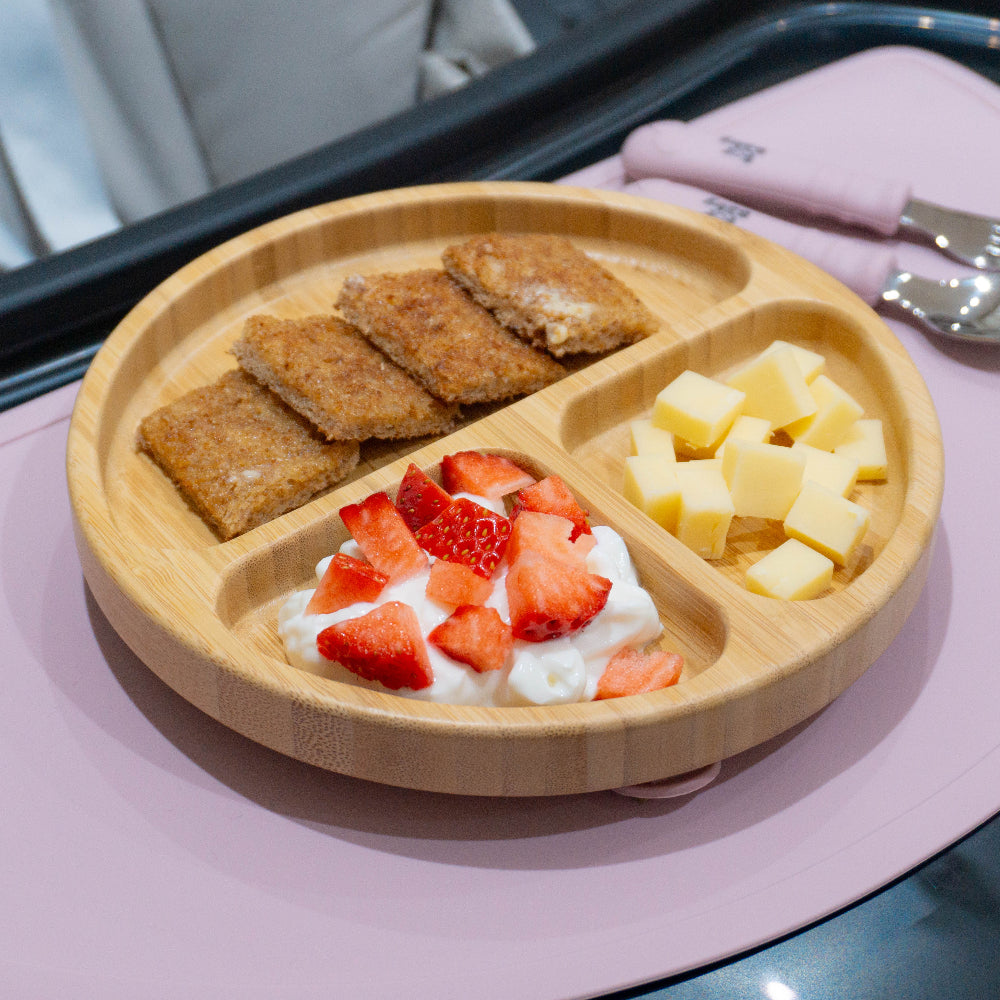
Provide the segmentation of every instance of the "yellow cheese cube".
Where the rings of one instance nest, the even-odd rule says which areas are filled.
[[[744,392],[746,397],[743,409],[744,414],[769,420],[774,428],[779,428],[809,416],[816,411],[817,405],[790,345],[785,345],[758,355],[727,378],[725,383]]]
[[[723,469],[722,458],[709,457],[695,462],[696,467],[704,469],[715,468],[721,473]],[[690,462],[685,464],[691,464]]]
[[[735,450],[728,447],[730,443],[737,446],[741,443],[767,444],[771,436],[770,423],[760,417],[750,417],[738,416],[733,424],[732,428],[722,441],[714,456],[722,461],[722,473],[726,478],[727,483],[732,472],[736,454]],[[767,434],[761,434],[761,425],[766,425],[768,429]]]
[[[881,419],[871,418],[858,420],[849,428],[841,442],[834,449],[834,453],[840,456],[857,460],[859,464],[858,480],[879,480],[887,478],[888,462]]]
[[[675,459],[674,442],[673,435],[669,432],[654,426],[650,419],[641,419],[630,422],[631,455],[651,454],[668,455],[670,459]]]
[[[868,530],[871,518],[869,511],[835,492],[817,484],[805,483],[784,521],[785,535],[799,540],[827,556],[837,564],[845,565]]]
[[[853,491],[858,478],[859,464],[857,460],[848,456],[818,449],[800,441],[795,441],[790,450],[801,454],[805,459],[805,468],[802,481],[812,481],[846,497]]]
[[[672,452],[665,454],[651,453],[626,457],[623,496],[659,524],[672,533],[676,530],[680,500],[680,491],[676,470],[677,466]]]
[[[788,434],[794,439],[821,449],[831,451],[840,443],[848,429],[863,415],[863,408],[849,393],[825,375],[818,375],[809,386],[817,405],[816,413],[784,427]]]
[[[745,584],[750,591],[764,596],[788,600],[804,600],[812,598],[823,592],[831,584],[834,566],[831,559],[796,539],[790,538],[783,544],[772,550],[748,569],[745,576]]]
[[[748,416],[742,413],[736,419],[716,451],[714,457],[724,457],[727,441],[734,440],[754,441],[760,443],[767,443],[770,439],[772,427],[769,421],[763,418]]]
[[[787,347],[791,348],[804,378],[807,382],[811,382],[816,376],[822,373],[825,367],[826,360],[823,355],[801,346],[781,340],[776,340],[765,349],[765,353]]]
[[[805,463],[804,457],[790,448],[767,443],[733,440],[727,448],[723,460],[723,474],[729,488],[736,515],[781,520],[787,515],[801,488]]]
[[[743,392],[693,371],[687,370],[679,375],[656,396],[652,417],[653,425],[666,430],[697,448],[716,447],[740,412],[745,398]]]
[[[724,554],[727,536],[734,512],[733,503],[721,469],[721,460],[711,459],[678,463],[676,470],[680,491],[680,502],[676,535],[685,545],[706,559],[719,559]]]

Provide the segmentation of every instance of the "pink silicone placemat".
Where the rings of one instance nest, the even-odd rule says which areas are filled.
[[[716,783],[688,799],[637,801],[610,794],[524,801],[451,798],[380,787],[312,769],[248,742],[205,717],[167,689],[124,647],[86,592],[73,543],[62,461],[72,386],[0,416],[0,653],[5,683],[0,705],[0,884],[0,979],[10,996],[63,1000],[384,997],[562,998],[591,996],[695,967],[773,939],[851,902],[942,848],[1000,809],[1000,750],[995,707],[1000,696],[993,635],[1000,472],[989,415],[996,411],[1000,362],[990,351],[935,342],[903,324],[893,324],[927,380],[939,410],[948,464],[944,508],[930,578],[917,609],[890,650],[838,702],[778,740],[725,763]],[[720,121],[777,129],[856,162],[900,161],[917,180],[918,192],[966,207],[1000,211],[989,164],[1000,152],[999,91],[934,56],[888,49],[837,64],[717,113]],[[951,139],[959,104],[969,147],[908,147],[906,131],[886,136],[875,126],[901,94],[918,95],[902,107],[913,127]]]

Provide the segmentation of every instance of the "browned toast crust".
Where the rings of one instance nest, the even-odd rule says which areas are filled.
[[[347,277],[336,304],[362,333],[438,398],[451,402],[474,403],[497,401],[533,392],[561,378],[567,372],[551,358],[529,347],[499,324],[490,313],[472,301],[443,271],[428,269],[402,273]]]
[[[454,428],[458,407],[436,399],[360,334],[357,329],[336,316],[312,316],[301,319],[282,319],[258,314],[246,320],[241,338],[231,349],[243,368],[311,422],[329,440],[398,439],[446,432]]]
[[[656,331],[659,322],[626,285],[564,237],[546,234],[509,234],[489,233],[446,248],[441,256],[446,270],[480,305],[492,312],[503,325],[515,331],[528,342],[544,348],[557,357],[578,353],[601,353],[642,339]]]
[[[316,494],[342,480],[359,462],[358,442],[326,442],[270,392],[239,370],[232,370],[210,385],[196,389],[142,419],[137,441],[171,479],[190,504],[225,541],[309,501]]]

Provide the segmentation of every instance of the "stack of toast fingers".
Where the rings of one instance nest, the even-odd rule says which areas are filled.
[[[359,462],[360,443],[372,439],[405,439],[446,433],[456,426],[463,405],[500,402],[537,391],[568,373],[559,359],[572,355],[604,353],[651,335],[659,323],[625,284],[564,238],[552,235],[489,233],[444,249],[443,268],[347,277],[335,303],[341,313],[285,319],[264,315],[251,315],[231,350],[239,365],[214,383],[194,390],[141,420],[137,442],[222,540],[228,540],[302,504],[345,479]]]

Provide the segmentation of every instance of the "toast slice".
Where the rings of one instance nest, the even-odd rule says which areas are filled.
[[[138,429],[138,445],[156,462],[190,504],[223,540],[228,540],[302,504],[344,478],[359,462],[358,442],[325,442],[304,420],[238,368],[227,373],[214,383],[194,390],[143,418]]]
[[[423,269],[402,273],[384,273],[370,276],[352,275],[343,284],[337,304],[349,321],[356,325],[370,341],[415,378],[433,395],[445,401],[468,404],[491,402],[531,393],[564,377],[566,369],[542,352],[536,351],[500,325],[489,312],[471,300],[452,279],[441,270]]]
[[[656,331],[659,321],[626,285],[564,237],[547,234],[508,234],[492,233],[480,235],[446,248],[441,256],[446,270],[480,305],[492,312],[498,321],[537,347],[542,347],[556,357],[581,353],[602,353],[642,339]]]
[[[241,367],[313,424],[329,440],[401,439],[451,431],[458,415],[458,406],[438,400],[371,344],[352,326],[336,316],[312,316],[301,319],[283,319],[257,314],[246,321],[241,338],[231,348]]]

